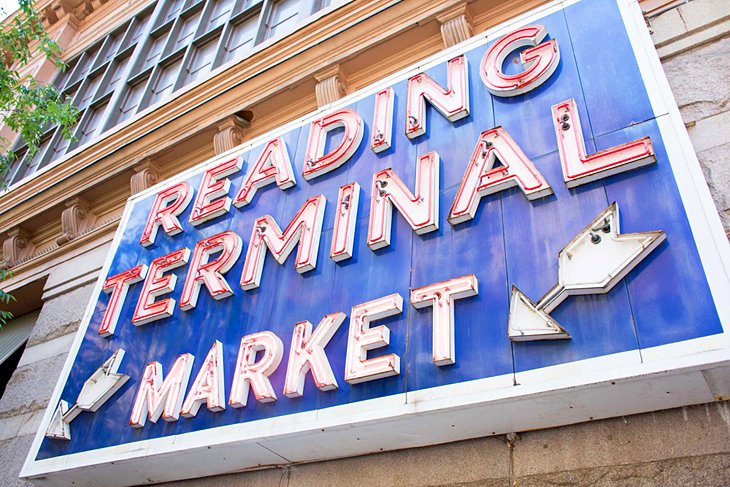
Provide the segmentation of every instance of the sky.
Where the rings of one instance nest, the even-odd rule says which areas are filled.
[[[4,19],[18,8],[18,4],[17,0],[0,0],[0,20]]]

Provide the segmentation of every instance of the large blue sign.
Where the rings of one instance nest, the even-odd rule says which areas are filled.
[[[160,453],[191,437],[190,448],[275,436],[281,431],[311,434],[287,439],[327,450],[312,433],[356,422],[357,413],[390,409],[374,399],[409,405],[416,398],[450,398],[455,407],[471,392],[482,391],[481,403],[589,383],[585,376],[567,384],[565,368],[575,363],[601,378],[638,376],[656,358],[688,355],[708,348],[702,337],[725,338],[717,304],[727,299],[727,276],[721,269],[707,270],[723,258],[699,247],[697,235],[717,235],[717,222],[705,223],[707,196],[690,183],[697,171],[676,128],[676,106],[664,111],[663,85],[649,76],[659,63],[644,52],[646,37],[635,24],[639,11],[611,0],[587,0],[552,6],[374,87],[222,156],[130,200],[87,320],[25,473],[64,469],[61,458],[78,467],[133,457],[134,446]],[[269,447],[281,462],[338,456],[337,452],[298,457]],[[560,420],[541,421],[512,419],[512,428],[547,426]],[[385,437],[380,449],[420,444]],[[397,423],[398,409],[375,416]],[[341,420],[324,419],[328,411],[342,411]],[[475,435],[467,428],[452,438]],[[501,430],[487,425],[486,434]]]

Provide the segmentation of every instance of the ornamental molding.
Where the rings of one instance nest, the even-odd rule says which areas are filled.
[[[35,247],[31,240],[31,235],[29,231],[21,226],[17,226],[8,231],[8,236],[3,242],[4,266],[10,268],[15,266],[31,257],[35,251]]]
[[[90,208],[88,201],[81,197],[76,197],[65,203],[66,207],[61,216],[61,225],[62,235],[56,239],[56,243],[60,246],[65,244],[92,230],[96,221],[96,217]]]
[[[336,64],[314,75],[314,77],[317,81],[315,91],[318,107],[322,107],[334,103],[346,95],[347,87],[347,77],[340,64]]]
[[[160,168],[155,164],[151,158],[147,157],[142,159],[139,164],[133,167],[134,174],[130,177],[130,185],[131,195],[137,194],[155,185],[160,179]]]
[[[243,139],[245,130],[251,123],[238,115],[231,115],[217,123],[217,132],[214,136],[213,142],[215,154],[221,154],[243,143]]]
[[[473,36],[473,20],[471,15],[468,11],[466,4],[457,7],[437,17],[438,22],[441,24],[441,34],[445,47],[449,48],[460,43],[465,41]]]

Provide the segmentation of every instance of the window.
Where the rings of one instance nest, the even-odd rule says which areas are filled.
[[[257,17],[249,17],[232,26],[229,38],[224,48],[224,61],[227,62],[239,56],[247,50],[253,47],[257,30]]]
[[[106,108],[106,104],[100,104],[100,105],[89,110],[85,117],[85,119],[81,125],[82,128],[80,132],[77,136],[78,140],[78,144],[82,144],[89,140],[91,140],[101,126],[102,117]]]
[[[161,55],[164,47],[166,43],[169,32],[161,32],[157,37],[153,37],[150,41],[149,49],[145,52],[145,59],[143,69],[154,66]]]
[[[40,168],[62,157],[71,150],[92,140],[106,130],[132,117],[147,107],[163,101],[179,88],[201,80],[211,71],[222,64],[245,58],[256,45],[289,32],[313,13],[329,5],[330,0],[168,0],[149,7],[124,23],[68,63],[66,71],[58,74],[53,84],[80,109],[80,120],[73,132],[78,141],[71,143],[63,139],[57,127],[50,127],[40,151],[30,160],[26,160],[27,145],[20,141],[13,148],[19,156],[5,182],[13,183],[31,175]]]
[[[198,47],[195,47],[192,54],[183,85],[194,81],[211,68],[214,58],[218,41],[217,36]]]
[[[114,120],[117,124],[125,120],[135,113],[140,104],[147,80],[148,79],[144,78],[135,84],[129,87],[124,97],[120,108],[118,117]]]
[[[282,32],[295,25],[299,12],[300,2],[296,0],[279,0],[274,2],[266,26],[266,31],[265,38],[268,39],[274,37],[279,33]]]
[[[212,8],[210,9],[210,13],[206,22],[205,30],[209,31],[225,22],[233,8],[235,2],[232,0],[217,0],[212,2]]]
[[[150,102],[145,104],[148,105],[153,104],[159,101],[167,95],[172,92],[174,83],[177,77],[182,61],[179,57],[177,60],[166,66],[161,66],[151,91]]]

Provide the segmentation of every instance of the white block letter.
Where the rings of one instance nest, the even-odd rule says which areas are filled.
[[[577,108],[574,99],[552,106],[553,121],[557,139],[565,183],[570,188],[650,164],[656,161],[654,150],[650,138],[646,137],[601,151],[591,155],[587,155]]]
[[[326,201],[322,194],[306,201],[283,233],[272,216],[267,215],[256,220],[249,244],[240,284],[243,289],[248,290],[259,286],[265,258],[265,248],[269,249],[278,263],[283,264],[295,246],[299,245],[296,257],[295,268],[298,274],[315,269]]]
[[[130,421],[130,426],[137,428],[143,427],[148,416],[151,422],[156,423],[160,416],[166,421],[174,421],[178,419],[194,359],[192,354],[187,353],[179,356],[173,365],[167,377],[163,380],[163,371],[160,362],[149,362],[145,368],[132,410]]]
[[[367,360],[367,351],[388,346],[390,340],[390,329],[384,325],[370,328],[370,322],[392,316],[402,312],[403,298],[396,293],[391,295],[352,307],[345,368],[345,381],[351,384],[359,383],[400,374],[400,357],[395,354],[389,354],[373,358]]]
[[[482,133],[471,157],[450,211],[448,219],[451,224],[460,223],[474,218],[480,201],[483,196],[499,192],[515,186],[519,187],[528,199],[532,200],[552,194],[552,189],[545,179],[516,143],[502,127],[497,127]],[[494,167],[498,160],[502,166]]]
[[[139,243],[145,247],[154,243],[158,229],[161,225],[166,234],[171,236],[180,233],[183,229],[177,216],[183,212],[191,201],[193,192],[190,186],[187,182],[181,182],[166,189],[158,193],[153,203],[152,208]]]
[[[283,355],[283,344],[280,338],[272,332],[264,331],[245,336],[242,338],[238,357],[236,363],[229,402],[232,407],[237,408],[246,406],[248,397],[249,387],[253,389],[254,397],[261,403],[276,401],[277,397],[268,378],[276,369],[280,363]],[[257,362],[256,358],[258,352],[262,352],[261,357]]]
[[[424,73],[420,73],[408,79],[406,118],[406,134],[408,138],[414,138],[426,133],[426,100],[450,121],[454,122],[469,115],[469,95],[467,59],[462,55],[447,62],[447,77],[448,89],[444,90],[430,77]]]
[[[433,362],[438,366],[455,364],[455,342],[454,301],[460,299],[478,294],[478,282],[475,276],[472,274],[411,290],[411,302],[415,308],[433,307],[433,334],[432,338],[433,348]]]
[[[284,390],[284,395],[291,398],[300,397],[303,393],[306,373],[311,370],[314,381],[319,390],[326,391],[339,388],[326,355],[324,348],[333,336],[346,317],[344,313],[338,312],[326,316],[322,319],[314,332],[312,332],[312,324],[308,321],[299,322],[295,325],[291,346]]]
[[[368,232],[368,246],[374,250],[388,246],[390,241],[393,206],[398,209],[414,231],[420,235],[438,230],[439,199],[439,155],[435,152],[430,152],[418,158],[416,169],[416,195],[412,194],[402,181],[392,169],[386,169],[379,172],[374,175],[371,197],[371,203]]]
[[[520,28],[511,33],[504,36],[491,46],[482,59],[480,74],[489,92],[495,96],[508,97],[519,95],[530,91],[538,87],[550,77],[556,69],[559,63],[560,56],[557,42],[553,40],[540,44],[547,34],[547,29],[539,24]],[[502,72],[502,67],[507,56],[516,50],[527,46],[532,47],[520,52],[520,60],[525,69],[521,73],[514,75],[507,75]]]

